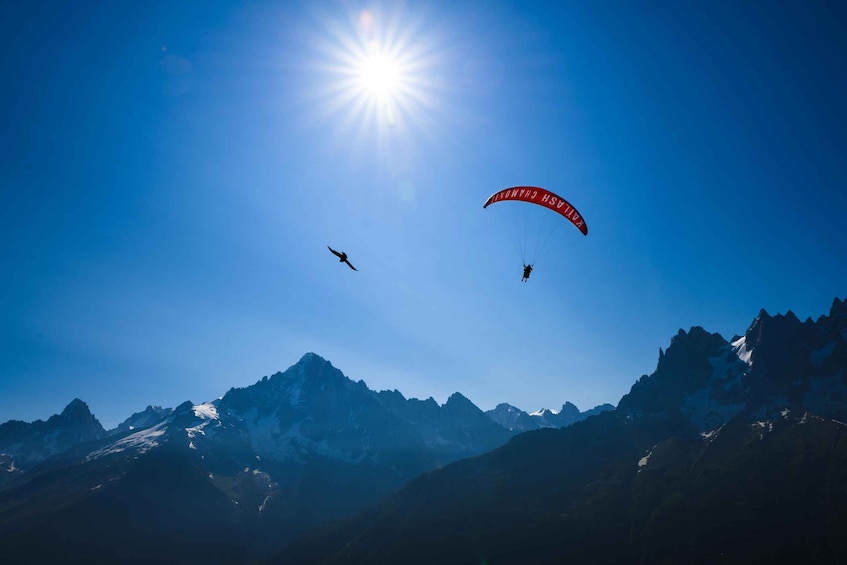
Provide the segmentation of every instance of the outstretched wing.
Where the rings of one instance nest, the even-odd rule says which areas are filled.
[[[345,260],[344,262],[353,270],[356,271],[358,271],[349,261]]]
[[[328,246],[327,246],[330,251],[336,256],[340,258],[342,257],[342,254]]]

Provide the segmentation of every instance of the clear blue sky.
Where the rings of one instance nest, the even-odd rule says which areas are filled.
[[[641,374],[653,372],[659,352],[679,329],[699,325],[728,337],[743,333],[760,309],[816,317],[827,312],[834,296],[847,297],[847,109],[847,7],[838,2],[356,2],[39,2],[5,2],[0,19],[0,313],[0,421],[45,419],[79,396],[108,428],[148,405],[207,401],[293,364],[311,350],[370,387],[441,401],[458,390],[484,410],[506,401],[528,411],[572,402],[582,409],[618,400]],[[481,209],[489,194],[519,183],[544,186],[566,198],[582,212],[591,231],[585,238],[570,224],[558,231],[528,283],[520,283],[521,263],[506,223],[508,202]],[[378,52],[395,68],[393,91],[371,89],[365,65]],[[349,270],[326,251],[327,244],[347,252],[359,272]]]

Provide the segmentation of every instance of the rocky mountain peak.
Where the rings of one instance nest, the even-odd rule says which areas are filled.
[[[86,403],[77,398],[67,405],[61,414],[55,414],[46,421],[38,420],[31,423],[12,421],[0,425],[0,456],[4,462],[0,467],[0,471],[7,470],[0,477],[0,485],[48,458],[83,443],[102,439],[107,435],[99,421],[94,417]]]
[[[300,369],[306,375],[310,377],[324,375],[328,373],[337,372],[341,372],[333,366],[331,362],[312,352],[306,352],[294,366]]]
[[[843,301],[836,297],[835,297],[831,306],[830,316],[835,317],[836,315],[840,315],[847,316],[847,298]]]
[[[495,409],[484,412],[490,419],[507,429],[514,432],[521,432],[545,428],[560,428],[565,427],[599,413],[615,409],[613,405],[607,404],[582,412],[572,402],[565,402],[558,413],[546,408],[543,408],[530,414],[520,409],[506,403],[500,403]]]
[[[126,432],[147,428],[156,424],[166,419],[173,411],[173,409],[159,406],[148,405],[144,411],[135,413],[128,418],[114,429],[109,432],[112,434]]]
[[[47,423],[50,432],[58,431],[75,440],[84,441],[105,437],[106,433],[101,424],[91,412],[87,404],[76,397],[65,408],[61,414],[52,416]]]
[[[844,380],[843,364],[847,356],[847,336],[843,301],[835,299],[830,317],[822,316],[816,323],[809,319],[802,321],[791,311],[771,316],[762,308],[743,337],[735,336],[730,346],[717,334],[710,334],[699,328],[677,334],[666,351],[660,353],[656,371],[651,375],[642,377],[621,400],[618,406],[629,414],[681,414],[703,431],[716,428],[741,411],[752,414],[768,409],[787,408],[808,410],[831,417],[843,417],[843,398],[847,397],[847,384]]]
[[[709,386],[715,369],[711,360],[730,354],[730,345],[719,333],[710,333],[696,325],[687,332],[681,330],[672,338],[670,346],[659,357],[656,370],[649,376],[642,376],[633,386],[630,392],[621,399],[618,409],[633,413],[660,414],[678,410],[687,397]]]
[[[580,414],[580,411],[577,406],[567,400],[562,406],[559,415],[561,418],[574,419],[578,418]]]
[[[447,400],[444,406],[447,409],[452,412],[462,411],[463,412],[467,411],[478,412],[480,411],[472,402],[459,392],[454,392]]]
[[[89,408],[87,404],[78,398],[75,398],[68,404],[60,415],[65,418],[73,418],[78,417],[87,418],[92,416]]]

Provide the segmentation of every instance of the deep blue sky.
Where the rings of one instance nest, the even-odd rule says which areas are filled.
[[[659,351],[679,329],[699,325],[728,337],[743,333],[760,309],[815,317],[827,312],[834,296],[847,297],[847,134],[847,11],[844,3],[782,2],[230,2],[30,2],[4,2],[0,19],[0,104],[0,421],[45,419],[79,396],[108,428],[147,405],[209,400],[287,367],[312,350],[367,386],[440,401],[459,390],[484,410],[506,401],[528,411],[572,401],[582,409],[619,399],[639,376],[653,371]],[[503,202],[483,211],[484,199],[504,187],[521,184],[541,185],[568,199],[587,218],[587,238],[569,224],[558,230],[526,285],[509,222],[526,210]],[[404,64],[404,87],[388,110],[366,94],[352,74],[369,44]],[[325,245],[347,251],[358,273],[338,264]]]

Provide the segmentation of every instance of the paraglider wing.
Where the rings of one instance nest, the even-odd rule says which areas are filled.
[[[588,229],[584,219],[581,215],[569,202],[557,195],[543,188],[528,186],[516,186],[499,191],[488,198],[483,207],[485,208],[494,203],[507,200],[527,202],[543,206],[561,215],[573,223],[583,235],[587,235]]]

